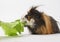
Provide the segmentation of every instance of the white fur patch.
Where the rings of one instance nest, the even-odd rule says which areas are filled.
[[[27,19],[27,25],[31,26],[29,27],[34,27],[34,24],[35,20],[33,19],[32,18],[29,22]]]

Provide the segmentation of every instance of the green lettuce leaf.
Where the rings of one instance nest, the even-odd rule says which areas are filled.
[[[6,35],[11,36],[17,36],[18,35],[17,32],[20,34],[22,33],[20,32],[24,32],[24,23],[19,20],[21,19],[19,19],[13,22],[6,22],[0,21],[0,25],[3,29]]]

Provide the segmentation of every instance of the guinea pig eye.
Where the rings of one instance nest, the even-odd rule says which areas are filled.
[[[25,16],[29,21],[31,18],[31,16],[27,15]]]

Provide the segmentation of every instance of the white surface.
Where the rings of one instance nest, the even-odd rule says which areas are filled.
[[[31,7],[32,6],[33,6],[42,5],[36,9],[38,10],[41,11],[43,11],[48,15],[52,16],[53,17],[58,21],[60,22],[60,0],[0,0],[0,20],[8,22],[15,21],[13,20],[19,19],[25,15],[25,13],[26,15],[28,11]],[[11,38],[12,39],[8,38],[3,38],[2,37],[1,42],[6,42],[4,41],[9,42],[33,42],[31,41],[36,42],[41,42],[39,41],[44,42],[59,42],[60,40],[60,34],[50,35],[27,35],[26,37],[25,34],[29,34],[27,30],[24,30],[26,31],[22,34],[24,35],[23,37]],[[4,33],[1,27],[0,29],[0,36],[4,36]]]
[[[7,38],[8,37],[3,38],[5,37],[1,38],[0,42],[60,42],[60,34],[54,34],[52,35],[23,35],[20,37],[13,37]]]

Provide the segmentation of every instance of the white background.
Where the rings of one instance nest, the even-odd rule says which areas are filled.
[[[60,0],[0,0],[0,19],[2,21],[10,22],[20,18],[19,19],[24,16],[25,14],[27,14],[28,11],[32,6],[39,6],[37,9],[37,10],[45,12],[46,14],[51,16],[54,17],[58,21],[60,22]],[[5,34],[3,33],[2,29],[0,28],[0,34],[2,36]],[[28,30],[25,30],[25,33],[27,33],[26,31]],[[57,40],[59,40],[59,38]],[[52,41],[54,40],[54,39]],[[44,37],[43,38],[44,38]],[[54,37],[55,38],[55,37]],[[45,40],[45,39],[44,39]],[[41,41],[42,41],[42,40]]]

